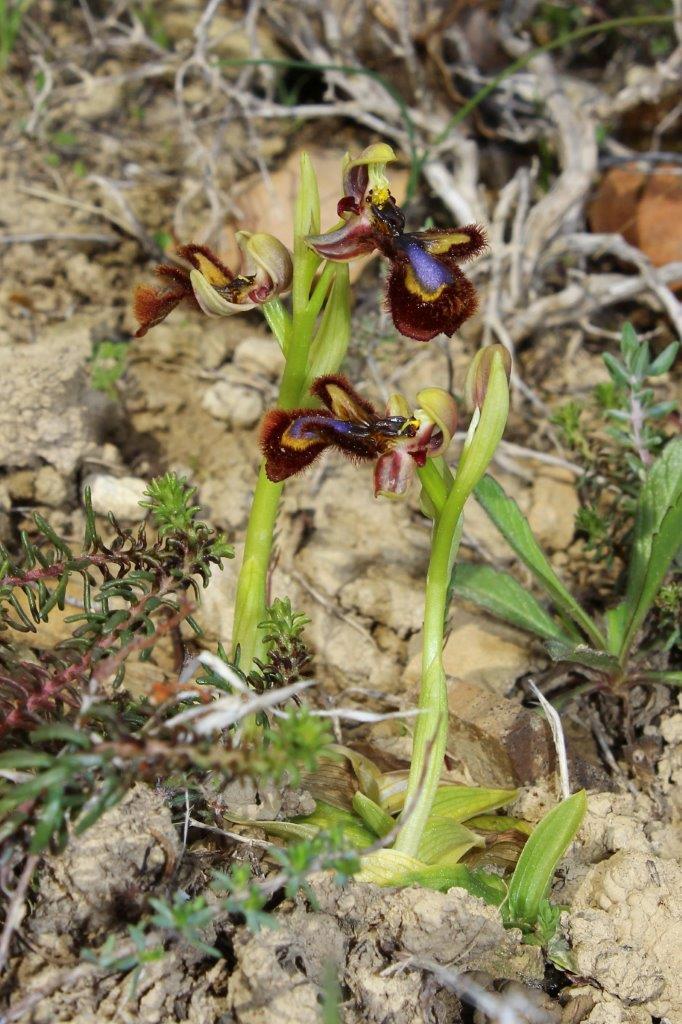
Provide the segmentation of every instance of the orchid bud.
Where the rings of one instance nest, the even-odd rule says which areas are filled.
[[[512,362],[511,357],[507,349],[499,343],[479,349],[470,365],[465,382],[464,389],[467,404],[471,411],[482,408],[486,395],[495,353],[500,354],[508,382],[511,376]]]

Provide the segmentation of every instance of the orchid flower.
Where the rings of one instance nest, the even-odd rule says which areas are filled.
[[[274,409],[267,413],[262,424],[260,442],[265,459],[266,474],[271,481],[279,482],[305,469],[327,448],[336,448],[354,460],[376,460],[374,479],[376,496],[398,497],[406,492],[416,466],[423,465],[427,457],[441,454],[449,444],[456,426],[456,407],[451,395],[439,388],[424,389],[417,396],[421,406],[412,413],[404,396],[392,395],[383,416],[357,393],[346,378],[336,375],[318,377],[311,386],[311,393],[323,403],[324,408],[305,408],[292,410]]]
[[[428,341],[440,333],[451,335],[475,312],[477,304],[475,288],[461,270],[459,264],[481,252],[486,246],[484,231],[476,225],[453,229],[433,229],[406,233],[404,214],[391,193],[384,169],[387,162],[395,159],[392,149],[383,143],[368,147],[357,159],[345,156],[343,177],[344,195],[336,207],[343,224],[328,233],[306,237],[307,244],[323,258],[333,261],[348,261],[378,249],[389,261],[391,266],[387,289],[387,303],[397,330],[404,335],[422,341]]]
[[[169,284],[164,290],[142,285],[137,288],[134,299],[134,312],[140,326],[135,336],[140,337],[163,320],[181,301],[186,301],[210,316],[229,316],[255,307],[264,303],[290,288],[293,273],[291,256],[287,248],[272,235],[240,231],[235,234],[243,256],[239,275],[234,275],[208,247],[194,244],[178,247],[178,253],[190,266],[189,270],[165,264],[158,266],[155,273]]]

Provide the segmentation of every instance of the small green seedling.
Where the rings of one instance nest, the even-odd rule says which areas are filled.
[[[543,946],[551,936],[547,934],[549,923],[554,934],[557,916],[546,900],[557,865],[578,832],[587,808],[587,799],[584,791],[579,791],[564,800],[547,814],[534,829],[526,843],[513,873],[503,911],[506,923],[519,928],[526,934],[534,934],[539,930]]]

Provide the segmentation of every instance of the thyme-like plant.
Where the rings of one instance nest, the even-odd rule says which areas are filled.
[[[114,539],[106,542],[97,530],[88,491],[85,495],[85,534],[81,549],[75,552],[40,515],[35,515],[36,540],[23,533],[19,559],[0,546],[0,629],[31,636],[56,608],[63,611],[68,600],[80,608],[65,620],[74,629],[56,650],[42,653],[39,657],[25,657],[11,642],[0,646],[0,706],[3,712],[0,737],[15,729],[28,730],[44,722],[44,716],[67,705],[78,706],[80,695],[91,679],[99,683],[113,676],[114,687],[122,682],[127,658],[136,652],[147,661],[157,640],[186,620],[195,627],[190,596],[198,596],[197,576],[207,585],[212,569],[234,554],[223,536],[195,517],[199,507],[190,505],[193,488],[170,474],[149,486],[147,505],[159,535],[149,542],[145,525],[135,531],[121,528],[112,516],[109,520]]]
[[[224,537],[198,518],[199,507],[193,502],[194,488],[171,473],[150,483],[143,506],[148,507],[157,539],[148,540],[146,527],[125,531],[110,517],[113,540],[105,541],[97,530],[88,492],[85,496],[86,527],[82,549],[76,552],[38,515],[34,541],[24,534],[19,558],[0,550],[0,623],[7,636],[19,632],[23,642],[0,643],[0,745],[0,844],[10,841],[33,852],[65,846],[71,828],[78,834],[88,828],[138,780],[186,787],[196,795],[196,813],[211,820],[210,773],[225,780],[240,775],[295,780],[300,769],[313,772],[320,752],[329,744],[328,726],[302,709],[264,723],[257,744],[236,746],[229,731],[197,734],[182,716],[224,690],[208,677],[199,686],[186,682],[153,685],[148,693],[135,698],[121,687],[130,658],[148,659],[156,643],[185,621],[197,628],[191,613],[199,591],[197,579],[207,583],[212,571],[233,554]],[[308,657],[300,638],[301,618],[285,602],[273,608],[268,636],[276,660],[264,659],[260,668],[262,687],[286,684]],[[63,609],[78,593],[79,610],[65,620],[72,630],[54,650],[31,649],[31,638],[57,608]],[[238,723],[242,714],[237,707],[232,720]]]
[[[674,416],[678,406],[674,400],[660,400],[653,385],[656,379],[671,370],[679,350],[679,342],[671,342],[658,356],[652,357],[648,343],[639,339],[631,324],[626,322],[621,332],[619,358],[607,352],[602,357],[610,378],[607,382],[597,385],[587,403],[567,402],[553,415],[553,422],[559,427],[565,443],[575,454],[584,471],[579,487],[583,503],[576,517],[577,530],[586,538],[586,550],[592,553],[595,562],[610,565],[615,554],[624,557],[630,537],[637,499],[648,470],[674,432]]]

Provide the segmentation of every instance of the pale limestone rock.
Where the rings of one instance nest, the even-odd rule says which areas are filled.
[[[69,492],[69,488],[64,476],[51,466],[43,466],[36,474],[34,483],[35,489],[35,498],[38,503],[46,505],[52,508],[60,508],[66,503]]]
[[[92,301],[101,300],[107,289],[107,282],[102,272],[101,266],[95,261],[91,259],[84,253],[80,252],[75,254],[65,261],[64,267],[68,283],[75,293]]]
[[[71,474],[97,439],[98,409],[102,410],[102,396],[90,389],[87,361],[91,355],[91,321],[86,317],[74,317],[66,322],[44,330],[38,343],[0,347],[0,379],[7,383],[0,408],[0,467],[21,468],[47,462],[66,477]]]
[[[142,522],[147,514],[147,510],[141,507],[139,503],[144,497],[144,492],[147,486],[146,480],[131,476],[117,477],[107,474],[94,474],[85,479],[84,486],[90,486],[93,510],[98,514],[105,516],[111,512],[119,521],[133,523]]]
[[[449,716],[449,749],[456,761],[464,766],[474,781],[479,785],[508,787],[533,784],[552,776],[555,769],[555,752],[548,725],[542,717],[514,702],[473,684],[456,679],[448,679],[447,692]]]
[[[549,475],[541,475],[536,480],[533,487],[532,502],[528,516],[528,522],[538,542],[550,550],[559,551],[569,547],[575,531],[575,516],[579,508],[579,500],[573,484]]]
[[[343,586],[339,592],[339,599],[342,606],[349,610],[355,610],[372,621],[388,626],[402,637],[421,629],[424,609],[423,581],[413,577],[403,569],[396,568],[388,574],[383,566],[375,565],[370,567],[364,575],[356,577]]]
[[[246,374],[255,374],[273,381],[279,379],[284,365],[284,357],[276,340],[270,335],[263,334],[250,336],[241,341],[235,350],[233,359],[234,365]]]
[[[483,616],[476,616],[458,607],[452,618],[451,631],[444,648],[444,667],[447,674],[465,682],[482,686],[492,692],[503,695],[509,692],[520,675],[533,669],[538,662],[538,655],[533,653],[531,642],[521,632]],[[421,662],[421,652],[416,651],[405,669],[405,681],[412,686],[419,678]]]
[[[221,642],[230,650],[234,618],[234,605],[236,592],[237,576],[243,553],[243,544],[237,544],[235,548],[235,560],[225,560],[222,570],[213,570],[207,587],[200,590],[200,600],[195,617],[204,633],[203,645],[212,650],[217,642]]]
[[[264,407],[263,398],[260,392],[255,388],[228,380],[219,380],[208,389],[202,398],[202,407],[212,416],[229,424],[235,429],[249,429],[255,425],[261,417]]]
[[[72,104],[72,116],[77,120],[81,119],[92,123],[100,121],[115,115],[120,112],[123,102],[124,93],[123,84],[112,79],[110,73],[114,68],[118,71],[118,66],[110,62],[100,66],[100,73],[97,77],[89,75],[81,80],[80,97]]]
[[[682,989],[679,983],[682,972],[682,948],[679,941],[682,918],[682,868],[676,861],[666,860],[640,851],[621,850],[589,871],[574,897],[568,922],[568,931],[579,974],[596,982],[603,990],[625,1002],[640,1006],[655,1017],[673,1021],[682,1021]]]

